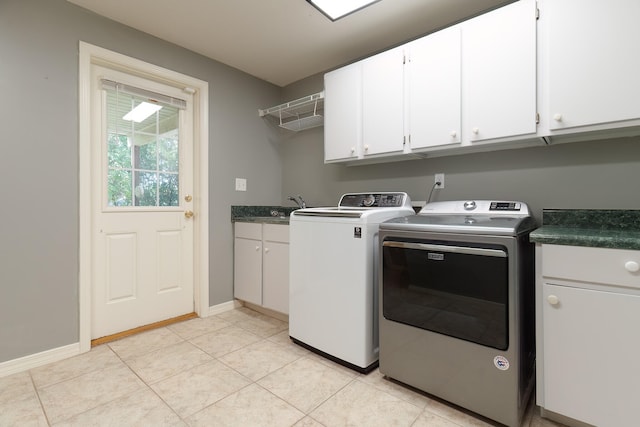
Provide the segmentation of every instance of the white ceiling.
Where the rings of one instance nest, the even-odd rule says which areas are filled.
[[[204,55],[279,86],[284,86],[314,74],[338,67],[402,43],[513,0],[382,0],[358,12],[333,22],[328,19],[305,0],[67,0],[91,11]]]

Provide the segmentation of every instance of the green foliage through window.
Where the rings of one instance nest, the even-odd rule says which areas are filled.
[[[165,106],[140,123],[126,121],[121,118],[142,101],[136,97],[113,90],[107,90],[107,205],[111,207],[150,206],[179,206],[179,136],[178,121],[179,109]]]

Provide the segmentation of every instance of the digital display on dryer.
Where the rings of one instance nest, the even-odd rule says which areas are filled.
[[[521,209],[521,203],[515,202],[491,202],[489,210],[492,211],[520,211]]]

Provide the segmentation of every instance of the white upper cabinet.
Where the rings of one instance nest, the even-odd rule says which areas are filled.
[[[406,85],[407,109],[405,129],[412,150],[456,144],[461,143],[461,42],[460,26],[456,25],[412,42],[408,44],[408,64],[406,74]]]
[[[398,47],[373,56],[362,61],[362,98],[363,152],[364,156],[398,152],[402,152],[404,148],[404,47]]]
[[[462,23],[462,78],[463,132],[465,140],[473,142],[526,135],[535,135],[537,131],[536,118],[536,3],[532,0],[521,0]],[[557,4],[563,0],[554,0]]]
[[[324,138],[325,162],[354,160],[359,157],[362,144],[362,63],[358,62],[325,74],[324,79],[325,96],[324,111],[325,117]]]
[[[499,143],[535,138],[537,133],[536,74],[536,0],[521,0],[514,3],[339,69],[325,75],[325,162],[343,162],[405,156],[412,154],[470,147],[480,142]]]
[[[541,56],[545,99],[547,100],[545,118],[551,132],[567,129],[571,132],[582,131],[577,127],[606,124],[606,128],[630,125],[624,121],[640,119],[640,56],[638,52],[640,45],[640,0],[609,0],[605,2],[593,0],[540,0],[540,23],[542,35]]]

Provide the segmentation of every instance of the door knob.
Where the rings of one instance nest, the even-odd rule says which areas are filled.
[[[192,200],[192,196],[190,195],[186,195],[184,198],[185,201],[187,202],[191,202]]]
[[[185,217],[188,219],[192,218],[194,215],[194,213],[192,211],[188,210],[184,212]]]

